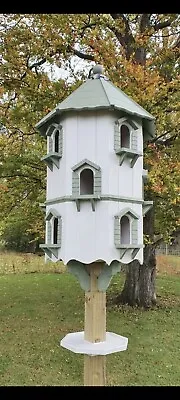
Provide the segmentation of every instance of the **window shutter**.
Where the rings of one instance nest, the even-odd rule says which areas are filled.
[[[120,218],[117,216],[115,216],[114,219],[114,240],[115,246],[119,246],[120,244],[121,239],[120,236]]]
[[[137,132],[133,130],[132,133],[131,142],[131,146],[132,150],[137,151],[137,146],[138,148],[137,143]]]
[[[62,157],[63,147],[63,131],[62,126],[59,131],[59,153]]]
[[[78,173],[73,171],[72,174],[72,195],[77,196],[79,195],[79,177]]]
[[[52,152],[53,150],[53,141],[52,137],[49,137],[49,152]]]
[[[121,146],[120,141],[120,137],[119,124],[117,123],[115,123],[114,128],[114,150],[117,151],[118,151]]]
[[[135,219],[132,221],[131,230],[132,244],[137,244],[138,242],[138,221]]]
[[[61,217],[58,218],[58,222],[57,237],[57,243],[60,247],[61,246],[61,242],[62,230],[62,221]]]
[[[94,182],[94,194],[96,195],[100,195],[101,193],[101,170],[97,170],[95,173]]]
[[[52,232],[51,221],[47,221],[47,244],[51,244],[52,236]]]

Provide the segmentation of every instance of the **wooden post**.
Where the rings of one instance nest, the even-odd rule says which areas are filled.
[[[97,278],[101,271],[104,264],[102,263],[92,263],[89,267],[90,278],[91,280],[90,291],[85,292],[85,318],[84,339],[94,343],[100,342],[106,340],[106,292],[102,292],[98,291],[97,282]],[[97,355],[99,356],[94,356],[84,355],[84,386],[105,386],[106,382],[106,360],[105,356]]]

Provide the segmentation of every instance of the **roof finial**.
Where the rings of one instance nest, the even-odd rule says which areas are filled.
[[[102,77],[103,69],[102,65],[98,64],[97,64],[90,69],[88,78],[96,79],[100,79],[98,78]]]

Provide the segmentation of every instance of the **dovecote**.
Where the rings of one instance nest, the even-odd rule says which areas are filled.
[[[152,201],[144,201],[143,190],[143,185],[147,178],[147,172],[143,167],[143,145],[145,141],[151,139],[155,133],[154,117],[117,87],[104,75],[95,73],[37,123],[36,128],[47,139],[47,154],[42,158],[47,166],[47,192],[44,207],[46,211],[46,234],[45,243],[41,245],[48,259],[54,261],[61,260],[73,270],[82,271],[82,265],[99,261],[103,261],[110,267],[115,263],[126,264],[136,259],[143,264],[143,217],[152,206]]]

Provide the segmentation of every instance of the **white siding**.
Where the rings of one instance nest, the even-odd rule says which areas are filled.
[[[77,112],[66,113],[60,122],[63,127],[63,152],[59,169],[55,165],[52,172],[48,167],[47,182],[47,200],[72,195],[72,167],[86,159],[100,166],[101,170],[101,191],[102,195],[107,195],[129,197],[142,199],[142,173],[143,163],[142,156],[138,159],[133,168],[131,168],[129,159],[125,160],[121,166],[119,164],[119,157],[114,150],[114,124],[119,115],[114,112],[95,111],[97,112]],[[141,216],[137,223],[138,229],[138,244],[143,244],[143,235],[142,228],[143,224],[142,211],[142,205],[133,203],[100,200],[95,203],[95,211],[92,211],[91,201],[80,201],[80,210],[78,213],[75,201],[63,202],[47,206],[46,213],[52,207],[57,210],[58,214],[62,216],[62,230],[61,247],[58,251],[58,258],[63,260],[66,265],[70,259],[75,259],[87,264],[97,260],[103,260],[109,264],[114,260],[120,260],[120,251],[115,247],[114,240],[114,216],[124,208],[129,207]],[[141,127],[137,131],[138,150],[142,151],[143,145]],[[128,250],[121,261],[126,264],[132,261],[130,249]],[[143,263],[143,249],[140,249],[135,258]],[[52,261],[57,261],[53,256]]]
[[[97,202],[95,212],[92,211],[91,204],[88,200],[81,203],[81,208],[80,212],[77,212],[75,202],[58,204],[53,206],[62,217],[62,235],[61,246],[58,257],[66,264],[71,260],[75,259],[84,263],[87,264],[97,260],[103,260],[109,264],[114,260],[120,260],[120,251],[114,246],[114,216],[124,208],[129,207],[140,215],[142,206],[129,203],[119,204],[113,201],[105,201]],[[138,244],[142,244],[142,217],[138,221]],[[128,251],[124,258],[121,260],[124,264],[132,261],[130,251]],[[142,264],[143,258],[143,251],[141,248],[135,258],[138,259]]]
[[[48,170],[48,189],[47,198],[50,199],[72,194],[72,167],[85,158],[99,165],[102,171],[102,194],[117,195],[131,197],[142,198],[142,156],[138,159],[133,168],[130,167],[130,160],[126,159],[120,167],[119,164],[119,158],[114,151],[114,125],[116,118],[116,114],[100,111],[91,113],[74,113],[66,114],[65,119],[60,121],[63,127],[63,154],[60,163],[60,169],[53,165],[53,171]],[[142,134],[141,129],[137,129],[138,147],[142,150]]]

